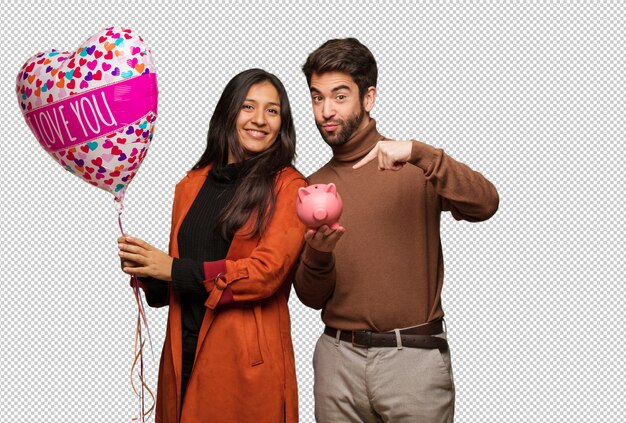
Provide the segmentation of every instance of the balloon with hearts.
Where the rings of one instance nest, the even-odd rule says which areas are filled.
[[[24,119],[41,146],[65,169],[89,183],[114,194],[117,211],[122,212],[125,189],[135,176],[147,153],[155,128],[158,94],[155,69],[151,52],[141,37],[127,28],[115,26],[103,30],[90,37],[73,52],[52,50],[38,53],[26,61],[17,75],[16,93]]]

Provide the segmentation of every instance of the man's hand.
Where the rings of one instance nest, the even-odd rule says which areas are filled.
[[[164,252],[152,246],[143,240],[126,236],[118,238],[119,254],[122,261],[123,271],[130,275],[135,275],[139,277],[151,277],[168,281],[172,281],[171,272],[173,258]]]
[[[371,151],[361,160],[353,166],[353,169],[357,169],[372,161],[377,158],[378,160],[378,170],[399,170],[410,160],[412,146],[412,142],[408,141],[398,141],[392,140],[390,141],[379,141]]]
[[[332,252],[339,240],[346,231],[345,227],[339,226],[332,230],[328,225],[323,225],[316,230],[312,229],[308,229],[304,238],[309,247],[322,252]]]

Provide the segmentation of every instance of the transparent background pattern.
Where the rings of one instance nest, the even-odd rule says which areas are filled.
[[[29,1],[2,5],[0,32],[4,42],[0,68],[1,276],[0,315],[0,422],[124,422],[137,415],[138,404],[129,385],[136,310],[127,279],[119,268],[115,241],[119,231],[112,196],[85,183],[61,169],[37,143],[22,118],[14,93],[15,77],[23,62],[34,53],[52,48],[71,50],[92,34],[111,24],[124,25],[141,34],[153,51],[159,79],[159,118],[150,152],[126,194],[125,229],[166,250],[173,188],[203,151],[210,115],[226,82],[240,70],[260,66],[280,76],[289,92],[297,128],[297,167],[308,176],[331,157],[314,124],[305,79],[300,70],[307,54],[329,38],[355,36],[371,48],[379,64],[378,100],[373,112],[382,134],[399,139],[415,138],[434,145],[486,175],[498,188],[502,202],[496,216],[484,223],[455,222],[447,213],[441,219],[446,271],[443,304],[446,311],[457,391],[457,422],[623,422],[624,312],[624,154],[626,54],[624,48],[625,8],[617,1],[472,1],[468,2],[332,1],[106,1],[93,3],[69,0],[61,3]],[[314,422],[312,352],[322,328],[318,312],[303,307],[293,294],[290,303],[302,422]],[[148,382],[155,387],[168,310],[148,309],[154,354],[146,362]]]

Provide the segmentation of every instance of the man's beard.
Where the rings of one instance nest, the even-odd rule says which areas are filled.
[[[362,107],[358,113],[346,120],[333,119],[320,123],[316,121],[316,124],[321,135],[325,142],[331,147],[344,145],[360,125],[365,115],[365,111]],[[340,129],[330,136],[324,131],[322,124],[327,124],[332,123],[338,124]]]

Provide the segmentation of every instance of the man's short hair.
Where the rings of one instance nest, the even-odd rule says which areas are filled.
[[[359,89],[359,94],[362,100],[369,87],[376,86],[377,80],[377,64],[370,50],[355,38],[346,38],[344,39],[332,39],[327,41],[309,55],[302,69],[306,77],[308,85],[310,88],[312,73],[322,74],[328,72],[344,72],[350,74]]]

